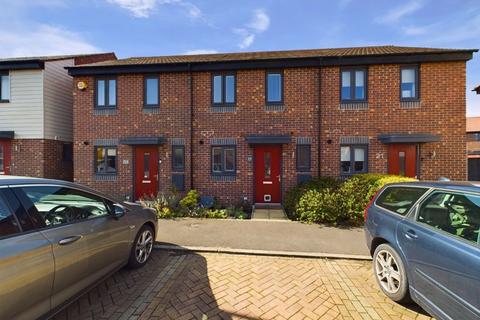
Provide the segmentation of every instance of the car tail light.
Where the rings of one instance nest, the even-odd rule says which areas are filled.
[[[377,191],[370,200],[367,206],[365,207],[364,212],[364,222],[366,222],[367,221],[368,211],[373,204],[376,197],[378,193],[378,191]]]

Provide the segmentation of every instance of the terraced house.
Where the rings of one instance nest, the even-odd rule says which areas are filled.
[[[111,53],[34,57],[10,58],[0,59],[0,174],[20,175],[71,180],[73,176],[72,153],[73,129],[72,118],[73,114],[72,79],[64,68],[70,66],[115,59],[115,55]]]
[[[465,125],[466,62],[476,50],[439,49],[389,46],[197,55],[129,58],[69,67],[76,85],[74,93],[74,178],[76,182],[88,185],[123,198],[137,199],[175,185],[179,190],[197,189],[203,194],[217,197],[222,202],[280,203],[286,190],[298,182],[317,176],[345,177],[364,172],[392,173],[424,179],[436,179],[441,176],[463,180],[467,177]]]

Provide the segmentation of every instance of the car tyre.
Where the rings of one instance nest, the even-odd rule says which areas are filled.
[[[154,239],[154,232],[152,228],[147,225],[143,225],[140,229],[135,238],[135,240],[132,246],[128,264],[127,266],[132,269],[139,268],[145,265],[150,257],[153,249]]]
[[[400,256],[393,247],[388,244],[381,244],[376,249],[373,256],[373,265],[374,275],[377,282],[382,291],[386,295],[392,300],[399,303],[407,303],[411,301],[410,297],[408,280],[406,270],[403,262]]]

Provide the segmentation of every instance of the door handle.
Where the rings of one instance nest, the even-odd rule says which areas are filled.
[[[281,182],[281,175],[278,175],[277,177],[279,182]]]
[[[59,241],[58,244],[61,245],[67,245],[75,242],[82,238],[82,236],[71,236],[66,238],[65,238]]]
[[[418,238],[418,235],[412,230],[408,230],[405,234],[406,238],[413,240]]]

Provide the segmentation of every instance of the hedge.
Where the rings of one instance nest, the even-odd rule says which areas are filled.
[[[357,225],[363,223],[363,212],[368,203],[375,194],[379,190],[386,184],[391,183],[415,181],[415,179],[398,176],[378,174],[359,174],[351,177],[343,182],[338,181],[330,178],[318,178],[310,182],[302,184],[291,189],[287,193],[285,201],[285,209],[290,219],[314,223],[325,223]]]

